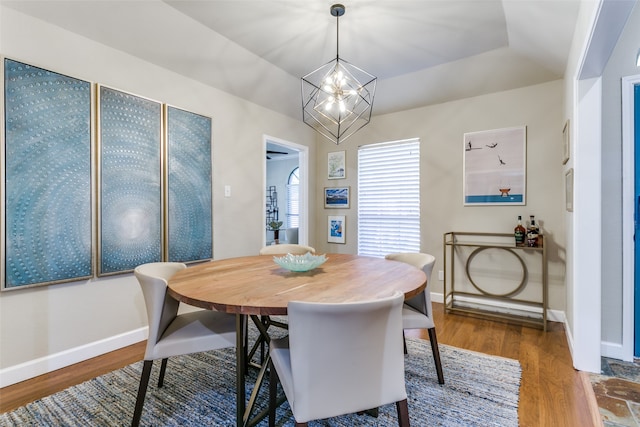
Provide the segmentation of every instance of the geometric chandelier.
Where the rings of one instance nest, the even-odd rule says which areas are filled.
[[[332,142],[339,144],[370,122],[376,83],[376,77],[340,58],[339,53],[339,17],[345,14],[345,7],[339,3],[330,7],[331,15],[336,17],[336,58],[301,78],[302,90],[302,103],[303,121]]]

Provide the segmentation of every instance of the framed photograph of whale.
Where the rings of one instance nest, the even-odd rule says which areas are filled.
[[[465,206],[490,205],[526,205],[526,126],[493,130],[465,133],[463,141],[463,187],[463,202]]]
[[[3,229],[2,246],[2,291],[88,279],[93,276],[92,223],[92,146],[91,123],[92,86],[89,82],[3,57],[0,67],[4,78],[3,102],[5,127],[2,139],[3,162],[0,166],[0,191],[3,207],[0,211]]]

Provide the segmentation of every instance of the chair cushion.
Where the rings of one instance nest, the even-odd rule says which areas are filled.
[[[404,304],[402,310],[402,317],[403,329],[430,329],[435,327],[433,320],[426,316],[424,314],[410,306]]]
[[[174,356],[236,346],[236,334],[235,315],[208,310],[202,310],[179,315],[173,320],[161,336],[160,340],[150,352],[152,354],[145,354],[145,360],[149,360],[172,357]]]

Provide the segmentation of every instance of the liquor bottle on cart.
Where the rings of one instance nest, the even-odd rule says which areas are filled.
[[[525,228],[522,224],[522,220],[521,216],[518,216],[518,220],[517,225],[514,230],[515,244],[520,247],[525,245],[525,239],[527,230]]]
[[[539,227],[536,223],[534,214],[530,216],[529,226],[527,230],[527,246],[532,247],[537,247],[539,238]]]

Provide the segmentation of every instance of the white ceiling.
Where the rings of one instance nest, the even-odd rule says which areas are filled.
[[[380,114],[531,85],[562,78],[573,34],[580,0],[345,0],[346,14],[340,18],[340,57],[378,77],[373,114]],[[0,0],[4,5],[256,103],[296,118],[301,118],[300,77],[334,58],[336,54],[336,19],[328,12],[334,1],[320,0],[145,0],[128,1],[107,0]]]

